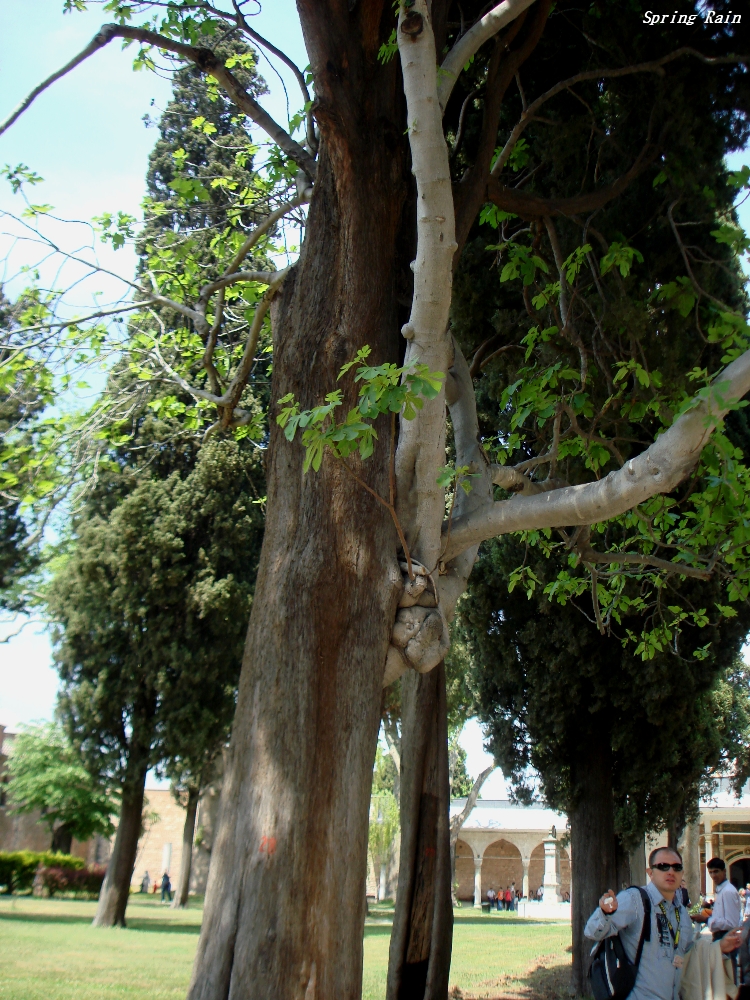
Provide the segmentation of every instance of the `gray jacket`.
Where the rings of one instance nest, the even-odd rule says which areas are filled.
[[[685,907],[667,903],[652,882],[645,887],[651,901],[651,941],[645,941],[634,989],[627,1000],[678,1000],[681,972],[674,964],[675,955],[684,956],[691,947],[693,940],[693,924]],[[634,962],[644,917],[643,901],[637,889],[627,889],[617,895],[618,908],[613,914],[605,914],[598,906],[584,927],[584,936],[595,941],[618,934],[629,959]],[[676,948],[660,906],[665,903],[666,915],[673,929],[680,928],[679,944]]]

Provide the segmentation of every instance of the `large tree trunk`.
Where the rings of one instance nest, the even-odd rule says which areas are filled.
[[[66,824],[62,824],[54,829],[50,848],[52,852],[70,855],[72,844],[72,833]]]
[[[119,819],[114,845],[100,893],[96,914],[92,925],[103,927],[126,926],[125,915],[137,852],[138,842],[141,834],[145,784],[149,761],[148,751],[131,740],[125,780],[123,785]]]
[[[572,856],[572,929],[573,951],[572,988],[577,996],[590,994],[588,983],[589,954],[591,945],[582,935],[585,923],[598,904],[599,897],[608,889],[617,889],[616,852],[613,809],[612,766],[611,750],[608,739],[604,737],[588,743],[584,753],[571,765],[571,776],[575,799],[570,815]]]
[[[302,471],[304,448],[286,441],[276,424],[273,404],[267,466],[268,514],[208,884],[206,906],[189,995],[190,1000],[329,1000],[359,1000],[361,989],[368,814],[385,660],[401,585],[395,529],[387,513],[339,463],[327,456],[319,473]],[[397,247],[409,177],[396,63],[381,67],[376,56],[387,26],[372,18],[373,6],[300,2],[299,9],[317,87],[316,116],[322,130],[319,166],[300,262],[284,287],[274,318],[273,400],[292,391],[306,408],[336,387],[339,367],[367,343],[377,364],[399,357],[397,280],[402,271]],[[382,496],[388,497],[389,424],[382,420],[373,458],[350,464]],[[410,247],[404,241],[402,258],[407,275]],[[382,3],[382,16],[390,23],[390,3]]]
[[[446,1000],[448,991],[453,925],[450,878],[449,788],[447,724],[444,663],[422,676],[411,671],[402,678],[401,849],[397,901],[391,939],[386,1000]]]
[[[187,907],[192,863],[192,854],[196,817],[199,795],[199,789],[191,786],[188,792],[186,815],[183,830],[181,864],[178,883],[173,902],[170,908],[183,908]]]

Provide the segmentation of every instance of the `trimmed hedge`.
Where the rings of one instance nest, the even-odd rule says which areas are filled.
[[[98,896],[106,873],[106,866],[95,865],[88,868],[73,868],[58,866],[46,867],[39,869],[39,875],[42,884],[51,897],[60,892],[71,892],[76,895]]]
[[[0,852],[0,885],[4,890],[6,894],[28,891],[32,889],[37,868],[57,866],[73,870],[84,869],[85,863],[83,859],[76,856],[45,852],[18,851],[16,852]]]

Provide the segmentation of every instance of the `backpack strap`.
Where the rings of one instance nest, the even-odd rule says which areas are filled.
[[[639,886],[630,888],[636,888],[640,894],[643,906],[644,914],[640,937],[635,958],[634,965],[637,970],[641,959],[644,941],[651,941],[651,900],[646,890]]]

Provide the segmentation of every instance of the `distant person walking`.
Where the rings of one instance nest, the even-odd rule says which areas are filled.
[[[171,882],[168,872],[165,871],[162,878],[161,885],[161,902],[165,902],[165,896],[170,903],[172,899]]]
[[[543,899],[543,885],[540,885],[537,890],[536,895],[538,901],[541,902]]]
[[[509,886],[505,892],[505,905],[507,910],[512,912],[514,909],[514,894],[511,888]]]
[[[149,892],[151,881],[148,871],[145,871],[142,879],[140,888],[140,892],[146,894]]]
[[[496,893],[492,887],[490,887],[487,892],[487,899],[490,905],[490,909],[492,909],[494,905],[496,897]]]

